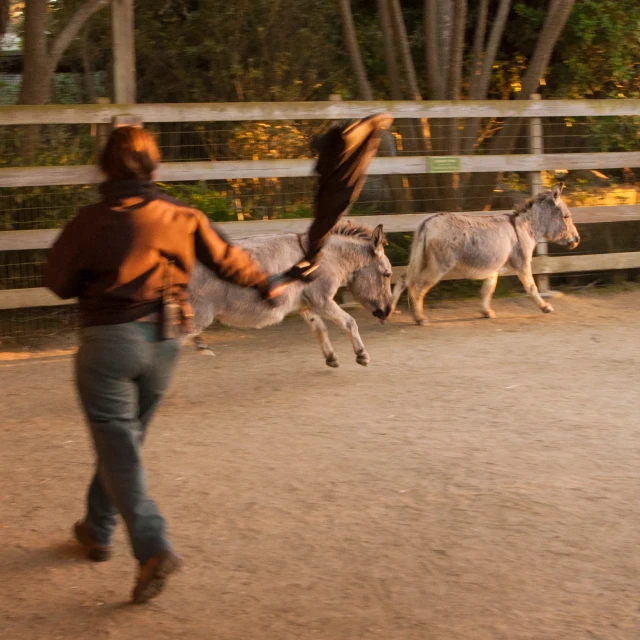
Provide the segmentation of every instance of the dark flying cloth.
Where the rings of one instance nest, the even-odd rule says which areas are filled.
[[[282,283],[299,279],[306,280],[318,266],[321,251],[335,225],[350,206],[359,196],[367,176],[367,170],[372,159],[376,155],[383,133],[392,125],[393,119],[389,114],[378,114],[333,127],[314,141],[313,147],[319,154],[315,169],[318,176],[318,185],[314,205],[314,220],[309,229],[307,253],[302,261],[283,274],[273,278]]]

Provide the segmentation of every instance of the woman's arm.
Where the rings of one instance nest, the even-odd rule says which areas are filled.
[[[268,291],[267,274],[248,252],[236,245],[231,244],[219,235],[211,225],[208,219],[202,212],[198,211],[197,216],[198,224],[195,234],[195,251],[197,259],[221,278],[238,285],[246,287],[257,287]]]
[[[81,223],[77,215],[63,230],[56,240],[50,251],[45,269],[45,285],[62,299],[70,299],[78,296],[82,290],[82,266],[80,259],[82,237],[80,231]]]

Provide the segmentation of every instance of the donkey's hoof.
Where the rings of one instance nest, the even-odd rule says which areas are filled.
[[[551,305],[547,303],[546,305],[541,308],[544,313],[550,313],[554,311],[554,309]]]
[[[425,326],[429,324],[429,322],[428,318],[415,318],[415,323],[419,326]]]
[[[197,350],[199,354],[207,356],[213,356],[215,355],[213,351],[209,348],[208,344],[203,342],[197,342],[195,345]]]
[[[370,358],[368,354],[366,353],[362,353],[357,355],[356,360],[357,363],[363,366],[367,366],[370,362]]]
[[[482,314],[485,318],[494,319],[497,317],[495,312],[491,309],[487,310],[482,310]]]
[[[325,359],[327,360],[325,361],[328,367],[337,368],[339,367],[339,362],[336,356],[331,356]]]

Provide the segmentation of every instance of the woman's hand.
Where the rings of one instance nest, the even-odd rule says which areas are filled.
[[[276,274],[271,276],[270,276],[258,285],[257,288],[262,299],[266,301],[275,301],[276,298],[282,294],[290,282],[286,282],[282,280],[280,274]]]

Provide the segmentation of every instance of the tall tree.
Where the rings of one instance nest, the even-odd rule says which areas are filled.
[[[472,46],[466,52],[468,0],[423,0],[427,98],[434,100],[457,100],[463,98],[463,88],[470,99],[487,99],[493,70],[505,31],[511,7],[511,0],[479,0],[474,7],[475,26]],[[550,0],[546,10],[546,18],[522,79],[518,98],[526,99],[536,91],[573,6],[576,0]],[[453,176],[442,175],[439,179],[439,200],[435,208],[450,208],[469,204],[467,198],[471,198],[477,208],[484,208],[491,198],[498,174],[473,174],[465,181]],[[479,138],[484,138],[484,132],[480,132],[481,119],[473,118],[463,123],[462,130],[456,120],[431,119],[430,123],[431,145],[434,152],[456,155],[473,152]],[[510,122],[491,140],[490,147],[494,153],[511,153],[522,125],[522,120]],[[466,65],[470,70],[467,80],[464,73]]]
[[[350,0],[339,0],[341,14],[343,25],[345,43],[349,56],[352,68],[355,75],[359,98],[363,100],[373,100],[373,93],[367,77],[359,46],[357,40],[356,31],[350,4]]]
[[[488,39],[485,44],[485,38],[488,16],[489,0],[481,0],[476,22],[469,86],[469,99],[487,99],[492,69],[495,63],[499,48],[505,28],[512,0],[500,0],[499,5]],[[478,117],[466,120],[462,135],[462,153],[467,154],[471,153],[476,142],[481,122]]]
[[[377,0],[378,11],[383,42],[384,59],[387,79],[390,91],[390,96],[392,100],[402,100],[402,92],[397,56],[397,52],[394,37],[389,4],[388,0]]]
[[[23,78],[18,103],[23,104],[45,104],[50,98],[53,75],[62,56],[71,43],[76,38],[87,21],[94,13],[108,5],[110,0],[87,0],[76,9],[66,23],[55,36],[50,36],[51,26],[52,4],[47,0],[26,0],[24,15],[24,57]]]
[[[389,4],[391,19],[403,66],[405,71],[407,86],[412,99],[417,100],[422,100],[415,67],[411,54],[408,36],[399,0],[388,0]]]
[[[6,33],[9,25],[10,17],[10,0],[0,0],[0,40]]]
[[[373,92],[366,73],[356,35],[355,26],[351,9],[350,0],[339,0],[346,48],[348,52],[352,68],[356,77],[356,82],[359,98],[363,100],[373,100]],[[396,203],[397,210],[401,213],[410,213],[410,203],[400,175],[387,176],[387,184],[391,192],[392,198]],[[381,155],[393,156],[397,154],[396,144],[391,133],[387,132],[382,137],[380,149]],[[392,41],[389,46],[393,47]]]
[[[529,62],[521,83],[521,89],[516,99],[528,100],[531,94],[537,92],[542,78],[548,66],[554,48],[565,26],[574,5],[575,0],[552,0],[549,6],[544,24],[541,31],[533,54]],[[476,208],[484,208],[490,202],[493,190],[498,178],[498,172],[472,174],[465,193],[465,201],[467,205]],[[523,124],[523,120],[519,118],[509,120],[492,140],[490,146],[491,152],[495,154],[508,154],[512,152]]]

